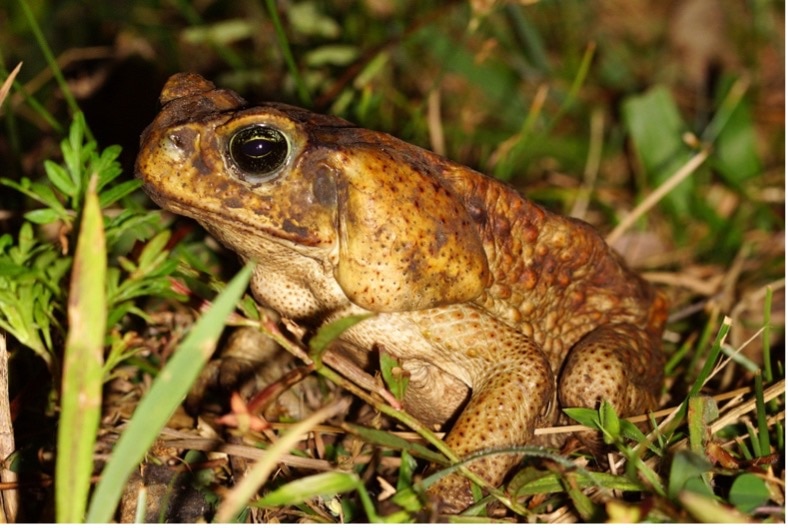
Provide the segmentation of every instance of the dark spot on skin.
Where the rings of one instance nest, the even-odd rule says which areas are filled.
[[[244,204],[242,200],[236,197],[231,197],[233,198],[228,198],[223,201],[224,206],[230,209],[235,209],[244,207]]]
[[[289,219],[285,219],[282,225],[283,230],[289,233],[295,234],[302,238],[306,238],[309,236],[309,232],[307,228],[295,224]]]
[[[423,275],[423,271],[424,263],[422,259],[415,256],[410,260],[407,268],[409,275],[413,280],[414,282],[418,282]]]
[[[444,245],[445,245],[449,238],[447,234],[444,229],[440,228],[435,231],[434,246],[433,251],[437,254]]]
[[[199,175],[206,178],[211,178],[215,177],[213,171],[210,166],[206,164],[202,156],[198,156],[194,159],[193,166]]]
[[[487,213],[483,198],[475,196],[466,201],[466,208],[471,218],[478,224],[484,225],[487,221]]]
[[[333,175],[330,169],[326,166],[322,166],[317,169],[312,185],[312,191],[315,198],[319,204],[326,206],[332,206],[336,204],[337,198],[337,190],[334,181]]]

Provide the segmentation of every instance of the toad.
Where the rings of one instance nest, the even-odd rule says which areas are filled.
[[[446,443],[461,457],[482,449],[534,444],[534,428],[559,423],[562,407],[596,407],[605,399],[624,417],[655,408],[662,384],[663,357],[659,347],[668,309],[664,297],[626,266],[589,224],[546,211],[501,182],[383,133],[362,129],[344,120],[277,103],[252,106],[232,91],[219,89],[197,74],[171,76],[159,97],[163,108],[143,134],[135,171],[152,199],[167,210],[196,219],[221,243],[256,264],[251,286],[254,297],[283,316],[311,328],[352,314],[375,314],[343,333],[338,346],[363,367],[381,349],[396,357],[411,378],[402,404],[425,424],[449,427]],[[469,482],[457,472],[436,482],[428,491],[446,512],[458,512],[473,501]],[[467,466],[493,485],[499,485],[520,457],[501,453],[471,461]]]

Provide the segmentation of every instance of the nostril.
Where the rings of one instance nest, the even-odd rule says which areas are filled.
[[[171,156],[182,157],[193,149],[199,136],[198,132],[188,128],[182,128],[168,132],[162,143],[163,150]]]
[[[188,145],[193,144],[196,134],[196,132],[190,129],[186,128],[169,133],[168,138],[171,144],[171,145],[181,150],[185,149]]]
[[[170,145],[182,150],[183,148],[183,142],[179,134],[170,134],[168,138],[170,143]]]

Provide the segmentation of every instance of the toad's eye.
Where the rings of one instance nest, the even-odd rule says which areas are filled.
[[[229,140],[229,152],[231,160],[245,174],[258,182],[262,182],[274,177],[279,170],[285,165],[289,151],[289,143],[285,135],[277,129],[262,125],[253,125],[235,132]]]

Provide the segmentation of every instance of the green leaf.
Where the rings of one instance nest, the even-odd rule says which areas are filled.
[[[718,417],[718,410],[715,401],[707,396],[695,396],[688,399],[688,409],[687,414],[690,448],[694,452],[702,456],[705,454],[705,443],[708,437],[707,429],[707,425]]]
[[[20,265],[10,261],[7,261],[7,259],[2,259],[0,262],[0,277],[10,277],[17,278],[27,274],[31,274],[31,270],[26,266]]]
[[[101,207],[106,207],[118,201],[122,198],[140,188],[143,183],[139,180],[130,180],[114,186],[108,190],[100,194]]]
[[[423,508],[423,504],[415,490],[409,487],[399,489],[391,498],[392,502],[402,508],[407,512],[415,513],[419,511]]]
[[[102,473],[102,477],[96,489],[88,511],[87,522],[110,522],[128,477],[145,454],[163,426],[181,403],[214,350],[227,318],[246,289],[255,263],[249,262],[233,279],[215,300],[210,310],[202,316],[159,374],[150,390],[141,400],[127,427],[113,450],[112,457]]]
[[[585,408],[565,408],[561,410],[568,416],[582,425],[596,429],[598,429],[598,419],[599,415],[596,410]]]
[[[748,358],[733,347],[727,343],[722,346],[721,352],[733,361],[752,374],[756,374],[761,368],[758,363]]]
[[[95,172],[99,174],[99,190],[103,190],[106,185],[110,183],[122,173],[122,169],[117,159],[123,149],[118,145],[111,145],[103,150],[99,156],[92,156],[89,172]],[[139,180],[128,180],[138,182],[138,186],[142,185]],[[124,182],[121,186],[129,182]],[[104,194],[100,192],[100,197]],[[102,204],[106,203],[102,201]]]
[[[336,339],[346,330],[356,324],[374,315],[375,314],[363,314],[344,317],[338,320],[331,322],[320,327],[315,335],[310,341],[309,345],[310,351],[310,355],[314,356],[322,353],[328,346],[332,342]]]
[[[249,19],[237,18],[214,23],[209,25],[205,24],[184,29],[181,38],[190,44],[209,44],[214,46],[218,44],[225,45],[234,43],[252,36],[256,29],[253,23]]]
[[[541,493],[556,493],[564,490],[559,474],[548,471],[537,473],[530,472],[533,468],[525,468],[521,472],[529,472],[525,476],[521,477],[519,473],[512,479],[512,487],[516,490],[511,494],[518,499],[528,496]],[[587,475],[582,473],[577,474],[576,484],[581,487],[602,486],[607,489],[613,489],[621,491],[643,491],[647,488],[639,482],[634,481],[625,475],[614,475],[604,472],[594,472]]]
[[[59,325],[53,314],[62,308],[60,280],[70,267],[71,258],[62,256],[51,244],[42,244],[37,241],[32,226],[29,222],[25,222],[20,229],[16,245],[8,234],[1,239],[6,243],[0,255],[0,328],[12,334],[25,346],[33,350],[52,368],[59,371],[52,347],[51,327]]]
[[[627,420],[622,419],[620,422],[621,431],[621,435],[626,438],[641,443],[648,440],[646,436],[636,425],[631,422]]]
[[[606,444],[611,445],[619,438],[621,429],[620,422],[614,407],[608,401],[603,401],[599,410],[599,420],[602,426],[603,438]]]
[[[7,179],[0,178],[0,182],[4,185],[12,188],[19,192],[56,210],[65,218],[68,214],[55,195],[50,186],[43,185],[38,183],[31,182],[28,178],[22,178],[21,184]]]
[[[65,195],[71,197],[76,196],[78,189],[65,169],[51,160],[46,160],[44,163],[44,167],[48,178],[53,185]]]
[[[624,101],[622,110],[625,123],[641,163],[651,185],[655,187],[662,183],[678,170],[694,154],[683,141],[681,136],[688,130],[669,91],[665,86],[657,86],[644,94],[628,98]],[[691,200],[694,187],[693,180],[687,178],[665,197],[664,201],[670,213],[677,219],[685,219],[691,212]]]
[[[24,218],[29,221],[36,224],[42,225],[50,223],[57,221],[60,217],[57,212],[52,209],[39,209],[31,211],[24,214]]]
[[[69,330],[65,348],[60,419],[58,430],[58,455],[56,463],[56,520],[60,523],[78,523],[83,521],[91,484],[94,446],[99,423],[102,398],[102,372],[107,309],[105,287],[106,255],[102,216],[95,191],[88,191],[72,271],[68,312]]]
[[[64,161],[73,184],[74,193],[65,193],[73,199],[78,198],[78,191],[83,183],[83,179],[88,176],[83,174],[83,161],[87,158],[83,157],[95,148],[95,144],[89,142],[83,147],[83,139],[85,135],[86,125],[83,114],[79,112],[74,115],[69,131],[69,137],[61,142],[61,148]]]
[[[327,65],[333,65],[340,66],[349,64],[358,58],[359,52],[357,47],[349,45],[334,44],[317,47],[304,56],[304,62],[311,67],[321,67]]]
[[[67,217],[68,213],[56,195],[51,186],[35,182],[30,182],[29,185],[30,189],[36,194],[37,200],[58,212],[63,218]]]
[[[712,162],[715,168],[726,181],[740,190],[746,182],[761,173],[762,167],[756,144],[756,134],[751,115],[750,105],[744,97],[744,91],[741,79],[732,83],[725,97],[721,102],[712,122],[713,125],[722,124],[715,141]],[[708,131],[712,134],[716,131],[714,126],[710,125]]]
[[[388,354],[383,350],[380,354],[380,371],[386,386],[398,400],[403,400],[410,379],[400,365],[398,359]]]
[[[366,442],[374,445],[390,447],[401,451],[410,453],[427,461],[444,465],[448,463],[447,459],[440,454],[432,451],[423,445],[406,440],[398,436],[388,432],[364,427],[349,423],[345,423],[342,427],[351,433],[358,436]]]
[[[687,488],[687,483],[692,479],[700,477],[705,473],[711,471],[712,467],[711,463],[704,458],[690,451],[678,451],[674,456],[671,466],[668,487],[668,496],[675,499],[681,491]],[[708,485],[705,486],[706,493],[710,496],[714,496]]]
[[[408,488],[413,481],[414,475],[418,465],[417,461],[407,450],[403,450],[401,453],[397,484],[397,489],[402,490]]]
[[[158,266],[167,255],[165,249],[171,237],[170,231],[162,231],[147,242],[140,255],[138,266],[144,276],[146,275]]]
[[[769,491],[764,481],[753,474],[749,473],[745,473],[738,476],[734,481],[730,489],[729,496],[730,503],[740,510],[746,513],[750,513],[756,508],[766,503],[769,499]]]
[[[577,475],[573,473],[569,473],[560,476],[565,490],[569,496],[573,504],[575,509],[584,521],[590,521],[596,514],[598,507],[594,505],[590,498],[583,492],[583,486],[578,483]]]
[[[240,302],[240,309],[244,316],[250,319],[255,320],[259,320],[261,317],[258,306],[255,301],[253,297],[249,295],[245,295]]]

